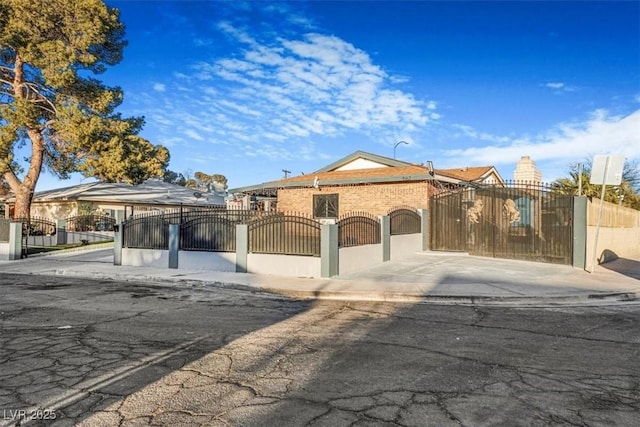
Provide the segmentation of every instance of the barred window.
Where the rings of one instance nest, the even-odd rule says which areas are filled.
[[[338,218],[339,209],[338,208],[338,194],[325,194],[321,195],[313,195],[313,210],[314,218]]]

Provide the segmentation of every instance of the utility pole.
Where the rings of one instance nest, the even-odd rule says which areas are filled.
[[[285,179],[288,178],[288,174],[292,173],[291,172],[290,170],[282,169],[283,174],[284,172],[284,177]]]

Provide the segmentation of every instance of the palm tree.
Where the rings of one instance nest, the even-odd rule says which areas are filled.
[[[621,186],[606,186],[605,201],[622,205],[640,210],[640,196],[639,192],[640,182],[640,169],[637,161],[626,162],[623,170]],[[578,187],[581,179],[582,190],[581,195],[589,197],[601,198],[601,185],[593,184],[589,183],[589,179],[591,168],[591,162],[587,160],[583,169],[580,164],[571,164],[568,177],[558,179],[551,184],[552,188],[557,192],[561,194],[572,195],[578,195],[579,191]]]

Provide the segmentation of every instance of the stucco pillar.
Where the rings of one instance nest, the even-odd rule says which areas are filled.
[[[572,231],[573,237],[573,254],[572,265],[579,268],[586,269],[586,256],[587,234],[587,197],[583,196],[574,196],[573,201]]]
[[[169,224],[169,263],[168,267],[174,269],[178,269],[179,238],[180,239],[180,224]]]
[[[117,210],[114,212],[114,216],[115,224],[119,224],[122,223],[125,219],[125,211],[123,210]]]
[[[66,225],[67,223],[66,219],[56,219],[56,245],[63,245],[67,244],[67,229]]]
[[[244,273],[248,272],[248,253],[249,249],[248,230],[248,224],[240,224],[236,226],[236,272],[240,273]]]
[[[114,224],[114,265],[122,265],[122,257],[123,235],[123,227],[121,223]]]
[[[430,236],[429,235],[429,211],[425,209],[417,209],[421,217],[421,231],[422,247],[422,251],[428,251],[429,249]]]
[[[390,216],[380,216],[381,230],[382,254],[382,261],[385,262],[391,260],[391,254],[390,241],[391,237],[390,230]]]
[[[22,253],[22,223],[18,222],[10,222],[9,243],[9,260],[16,260],[21,259]]]
[[[326,278],[335,276],[339,274],[338,228],[338,224],[325,224],[321,226],[321,241],[320,245],[321,259],[321,277],[326,277]]]

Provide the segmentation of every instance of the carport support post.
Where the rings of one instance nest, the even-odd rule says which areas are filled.
[[[180,238],[180,224],[169,224],[169,269],[177,269],[178,267],[179,238]]]
[[[249,248],[248,231],[248,224],[240,224],[236,226],[236,273],[248,273],[248,252]]]
[[[573,201],[573,217],[572,221],[573,247],[573,254],[572,265],[579,268],[586,269],[586,255],[587,233],[587,197],[583,196],[574,196]]]
[[[63,245],[67,244],[66,219],[56,219],[56,245]]]
[[[18,222],[10,222],[9,245],[9,260],[16,260],[21,259],[22,251],[22,223]]]
[[[390,216],[380,216],[381,231],[382,253],[382,261],[385,262],[391,260],[391,254],[390,241],[391,237],[390,222]]]
[[[339,275],[338,242],[338,224],[323,224],[321,227],[321,240],[320,244],[321,256],[321,277],[327,278]]]
[[[421,227],[422,247],[422,251],[429,251],[429,214],[428,210],[424,209],[419,209],[418,211],[421,217]]]

